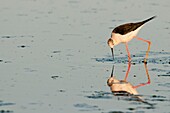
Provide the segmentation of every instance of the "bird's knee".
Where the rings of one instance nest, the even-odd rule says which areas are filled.
[[[151,41],[148,41],[148,44],[151,45]]]

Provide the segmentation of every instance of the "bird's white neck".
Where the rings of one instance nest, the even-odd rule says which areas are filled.
[[[122,42],[121,38],[122,40],[121,36],[122,37],[120,34],[112,33],[112,37],[111,37],[114,43],[114,47],[115,46]]]

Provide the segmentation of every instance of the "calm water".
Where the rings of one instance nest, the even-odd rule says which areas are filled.
[[[170,49],[169,45],[170,39],[170,17],[168,11],[170,11],[170,1],[166,0],[162,1],[158,0],[135,0],[109,0],[105,1],[101,0],[86,0],[82,1],[78,0],[14,0],[1,0],[0,7],[0,26],[0,77],[0,112],[17,113],[81,113],[91,113],[138,112],[142,113],[145,112],[149,113],[153,112],[166,113],[170,112],[170,84],[169,80],[170,76]],[[148,66],[149,74],[151,78],[151,84],[138,88],[137,90],[145,102],[139,102],[130,97],[113,96],[106,82],[110,75],[114,63],[114,75],[119,79],[123,79],[127,69],[127,55],[124,44],[115,47],[115,62],[112,61],[111,52],[106,43],[113,28],[123,23],[141,21],[154,15],[158,15],[156,19],[146,24],[137,36],[152,41],[151,50],[149,55]],[[132,64],[128,79],[129,82],[133,85],[147,82],[147,79],[144,66],[142,62],[148,45],[134,39],[129,43],[129,47],[132,57]]]

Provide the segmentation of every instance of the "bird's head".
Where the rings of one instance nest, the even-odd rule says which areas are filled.
[[[107,85],[110,87],[113,85],[114,81],[114,77],[110,77],[107,81]]]
[[[114,61],[114,51],[113,50],[114,46],[114,42],[112,38],[110,38],[109,40],[108,38],[108,42],[107,40],[108,45],[111,49],[113,59]]]

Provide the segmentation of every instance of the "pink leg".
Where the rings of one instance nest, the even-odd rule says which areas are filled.
[[[148,71],[147,65],[148,64],[144,63],[145,68],[147,77],[148,79],[149,80],[145,83],[140,84],[136,86],[133,86],[133,88],[137,88],[141,86],[146,86],[144,85],[150,84],[150,77]]]
[[[136,36],[135,37],[133,37],[137,39],[148,43],[148,48],[146,52],[146,56],[144,60],[144,62],[147,62],[148,56],[148,52],[149,54],[151,42],[147,40],[145,40]]]
[[[145,84],[150,84],[150,78],[147,66],[147,63],[144,63],[145,68],[147,77],[148,78],[148,82]]]
[[[126,81],[131,67],[131,62],[129,62],[128,65],[128,67],[125,78],[124,77],[124,81]]]
[[[126,46],[126,50],[128,54],[128,61],[131,62],[131,58],[130,53],[128,49],[128,44],[126,43],[125,42]]]

